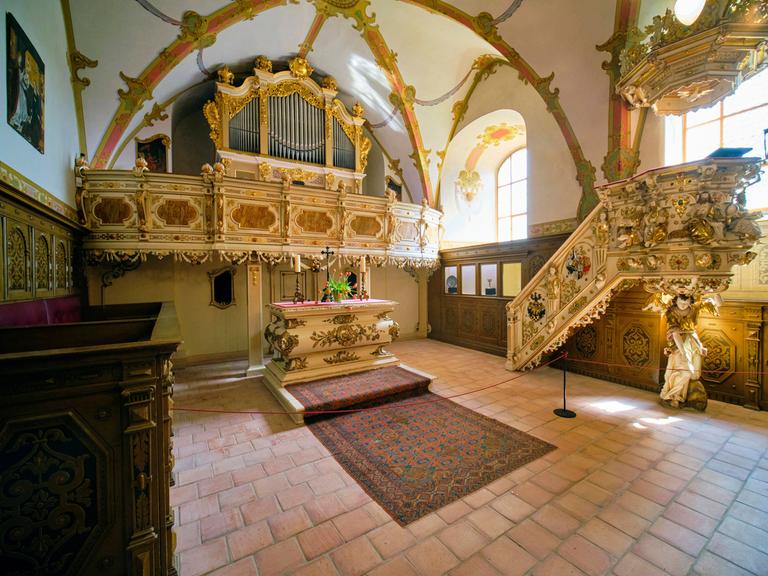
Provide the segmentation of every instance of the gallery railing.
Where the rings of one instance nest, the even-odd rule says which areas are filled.
[[[82,163],[76,167],[77,187],[76,202],[81,223],[90,229],[83,246],[89,261],[119,261],[169,256],[186,262],[201,263],[215,255],[236,264],[247,259],[276,263],[296,254],[320,261],[322,248],[329,245],[343,261],[355,261],[365,254],[373,264],[415,268],[435,268],[438,264],[438,236],[442,213],[427,206],[398,202],[393,196],[378,197],[347,193],[348,188],[335,186],[332,178],[312,177],[288,169],[278,170],[257,180],[227,177],[224,164],[204,165],[201,177],[150,173],[139,160],[134,170],[90,170]]]

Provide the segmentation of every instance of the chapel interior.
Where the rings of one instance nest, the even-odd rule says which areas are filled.
[[[0,76],[0,513],[0,572],[13,575],[188,576],[305,575],[768,576],[768,248],[768,57],[768,1],[752,0],[2,0],[0,37],[7,73]]]

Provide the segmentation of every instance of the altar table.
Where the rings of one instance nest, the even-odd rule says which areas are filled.
[[[382,367],[399,365],[399,359],[385,348],[399,334],[399,325],[389,316],[397,304],[392,300],[345,300],[340,302],[274,303],[270,304],[271,321],[265,332],[265,338],[274,352],[273,359],[266,365],[264,376],[266,384],[278,399],[289,411],[298,413],[303,411],[302,407],[290,394],[286,394],[286,385],[343,375]]]

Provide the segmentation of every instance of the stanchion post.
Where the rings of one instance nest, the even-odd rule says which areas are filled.
[[[560,417],[565,418],[575,418],[577,414],[573,411],[567,409],[566,402],[567,369],[567,365],[568,353],[564,351],[563,358],[563,408],[559,408],[554,410],[554,414]]]

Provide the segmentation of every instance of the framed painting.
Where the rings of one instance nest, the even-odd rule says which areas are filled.
[[[168,172],[168,152],[170,145],[170,138],[166,135],[162,134],[158,134],[145,139],[136,139],[136,158],[143,157],[147,162],[147,166],[150,172],[159,173]]]
[[[12,127],[41,153],[44,153],[44,64],[31,42],[11,13],[6,13],[6,45],[7,83],[7,122]]]

